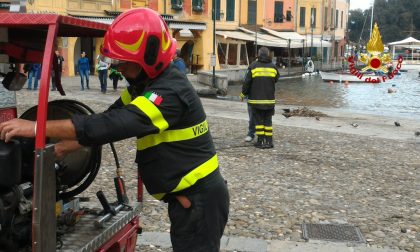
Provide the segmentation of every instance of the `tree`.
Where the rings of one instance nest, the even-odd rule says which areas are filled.
[[[411,36],[416,38],[420,38],[420,0],[374,0],[374,16],[373,21],[378,24],[382,37],[383,43],[387,43],[398,40],[401,40]],[[371,8],[364,11],[360,10],[350,10],[349,21],[349,38],[351,42],[366,44],[369,39],[370,28]],[[365,24],[363,29],[364,22]]]

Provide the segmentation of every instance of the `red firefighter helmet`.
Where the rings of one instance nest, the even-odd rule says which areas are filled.
[[[136,8],[123,13],[116,18],[106,33],[104,39],[104,43],[101,49],[101,54],[116,61],[127,61],[139,64],[146,73],[149,78],[156,78],[161,72],[167,68],[176,52],[176,40],[171,37],[166,24],[160,15],[156,12],[147,8]]]

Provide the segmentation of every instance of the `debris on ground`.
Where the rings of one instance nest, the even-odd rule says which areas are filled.
[[[394,124],[396,126],[401,126],[401,124],[397,121],[395,121]]]
[[[311,117],[315,117],[318,121],[319,119],[319,117],[325,117],[329,116],[325,114],[317,111],[311,110],[306,107],[302,107],[304,108],[299,108],[291,110],[292,109],[283,109],[284,113],[281,114],[287,118],[292,116]]]

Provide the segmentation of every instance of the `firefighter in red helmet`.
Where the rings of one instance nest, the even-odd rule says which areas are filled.
[[[229,208],[229,196],[226,182],[221,175],[215,150],[204,110],[199,98],[186,77],[171,62],[176,50],[176,42],[170,35],[166,24],[158,13],[145,7],[128,11],[116,18],[104,37],[104,43],[101,49],[102,58],[124,75],[130,85],[116,102],[105,112],[93,115],[76,115],[68,120],[47,121],[47,137],[64,139],[55,146],[56,153],[60,155],[74,150],[83,145],[103,144],[133,137],[137,137],[137,152],[136,159],[140,175],[148,192],[157,199],[167,202],[171,228],[170,233],[174,251],[219,251],[220,241],[228,218]],[[0,138],[7,141],[16,136],[35,137],[34,122],[17,119],[0,124]]]

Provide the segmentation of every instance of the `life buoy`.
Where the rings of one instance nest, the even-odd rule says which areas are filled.
[[[305,68],[306,72],[312,73],[313,71],[314,73],[314,64],[312,60],[308,60],[308,62],[306,64]]]

